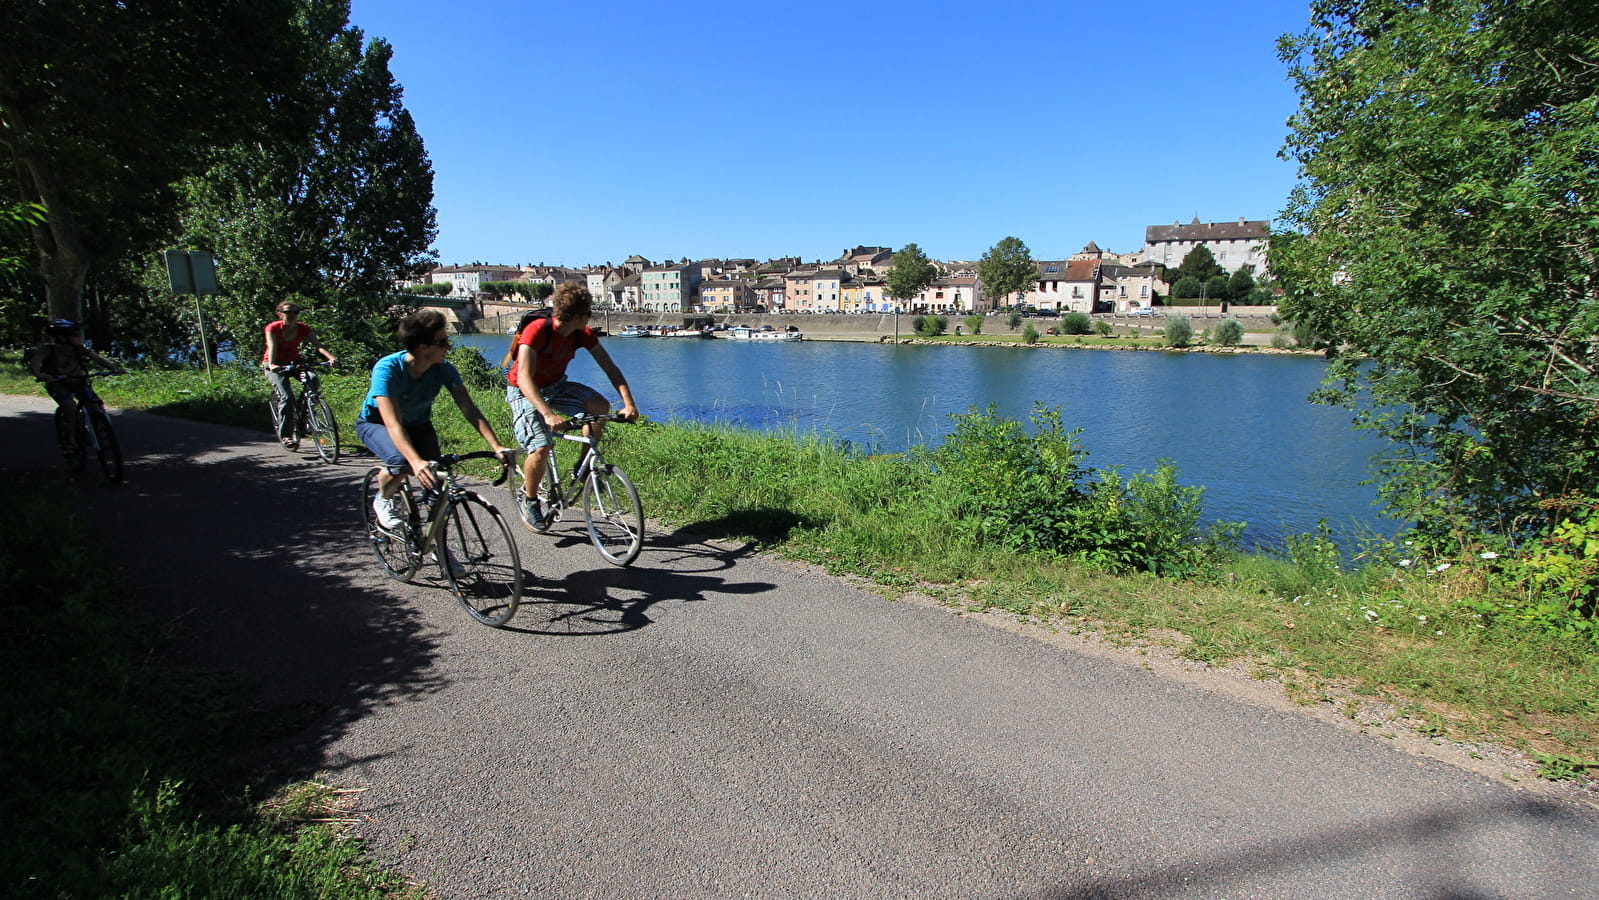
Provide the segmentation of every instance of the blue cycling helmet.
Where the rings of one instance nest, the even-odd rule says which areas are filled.
[[[51,334],[58,334],[63,335],[81,331],[81,324],[74,321],[62,318],[56,318],[49,321],[46,326],[45,330]]]

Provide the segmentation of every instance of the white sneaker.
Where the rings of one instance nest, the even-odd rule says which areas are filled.
[[[445,566],[449,571],[450,578],[463,578],[467,573],[467,568],[446,551],[444,555],[445,562]],[[439,550],[429,554],[429,560],[436,563],[439,561]]]
[[[373,510],[380,526],[386,530],[396,532],[403,531],[407,524],[403,502],[399,496],[385,499],[380,495],[373,500]]]

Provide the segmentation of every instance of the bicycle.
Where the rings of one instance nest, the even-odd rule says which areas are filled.
[[[561,484],[556,449],[552,443],[543,481],[538,493],[545,515],[543,524],[528,524],[535,531],[546,533],[565,511],[581,503],[589,539],[603,559],[616,566],[628,566],[641,552],[644,527],[643,510],[636,487],[621,468],[605,460],[596,440],[584,434],[564,433],[596,422],[625,421],[615,413],[598,416],[585,414],[569,418],[558,437],[581,444],[584,448],[565,485]],[[524,481],[521,466],[516,466],[510,485],[513,503],[523,494]]]
[[[523,573],[514,534],[494,505],[459,484],[453,467],[469,460],[499,458],[492,450],[445,455],[432,464],[439,476],[439,488],[424,490],[406,485],[396,494],[404,505],[406,525],[398,534],[381,527],[373,510],[382,466],[367,471],[362,488],[361,509],[369,543],[389,576],[408,584],[420,568],[430,560],[437,563],[456,597],[475,620],[493,627],[503,626],[515,614],[522,599]],[[492,483],[497,486],[506,481],[506,471]]]
[[[102,403],[91,403],[74,393],[76,411],[71,429],[62,427],[64,417],[60,409],[56,411],[58,444],[70,470],[74,472],[81,472],[85,466],[89,450],[94,450],[102,474],[110,484],[121,484],[124,479],[124,462],[117,437]],[[115,371],[88,372],[82,378],[86,384],[90,378],[123,374]],[[74,380],[59,377],[60,381]]]
[[[337,422],[330,407],[322,395],[318,368],[331,368],[330,363],[311,364],[299,359],[279,368],[284,374],[297,379],[301,384],[301,391],[297,397],[291,395],[289,401],[295,417],[294,444],[290,449],[297,449],[300,438],[312,437],[320,457],[326,462],[335,463],[340,459],[339,432]],[[273,417],[274,433],[280,433],[281,418],[275,397],[268,405]]]

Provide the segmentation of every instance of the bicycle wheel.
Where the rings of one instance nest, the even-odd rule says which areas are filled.
[[[306,400],[305,425],[316,445],[317,450],[322,459],[328,463],[336,463],[340,457],[339,434],[337,423],[331,409],[321,396]]]
[[[442,545],[436,552],[439,563],[455,594],[467,612],[480,623],[497,627],[503,625],[515,614],[522,597],[523,575],[516,540],[503,517],[492,505],[469,493],[452,505],[448,519],[440,526],[439,540]]]
[[[409,582],[422,563],[422,558],[407,537],[392,534],[379,527],[373,507],[373,501],[378,495],[378,477],[382,470],[376,467],[368,471],[363,482],[361,500],[361,513],[368,541],[378,559],[390,576],[402,582]],[[414,521],[414,513],[408,491],[402,489],[396,496],[402,498],[408,521]]]
[[[58,410],[56,414],[58,444],[68,468],[73,472],[81,472],[86,464],[89,436],[84,418],[85,413],[81,411],[69,417]]]
[[[124,477],[124,462],[117,437],[106,413],[100,411],[90,413],[89,417],[95,432],[97,457],[102,474],[110,484],[121,484]]]
[[[584,515],[590,539],[601,556],[613,565],[626,566],[636,559],[641,549],[644,528],[642,506],[635,486],[620,468],[610,464],[594,467],[590,473],[583,500]]]

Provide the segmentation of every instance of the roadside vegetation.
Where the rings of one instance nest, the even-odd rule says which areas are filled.
[[[1599,773],[1599,633],[1593,613],[1599,587],[1599,515],[1512,559],[1484,546],[1449,553],[1436,546],[1375,541],[1360,547],[1337,546],[1325,532],[1291,536],[1282,547],[1242,553],[1234,526],[1201,527],[1203,490],[1181,486],[1170,464],[1137,473],[1096,469],[1052,410],[1040,407],[1026,424],[978,411],[957,418],[955,432],[940,445],[902,454],[880,454],[806,434],[772,435],[686,423],[617,427],[608,432],[613,455],[635,477],[653,520],[710,537],[737,540],[863,579],[888,597],[911,591],[932,596],[958,610],[1001,610],[1128,644],[1165,646],[1181,656],[1213,664],[1245,663],[1255,675],[1280,681],[1300,703],[1327,704],[1364,723],[1370,709],[1395,708],[1412,729],[1456,741],[1503,743],[1531,754],[1549,777],[1583,779]],[[211,383],[195,369],[148,372],[102,382],[110,403],[267,430],[266,383],[251,367],[218,369]],[[506,434],[510,424],[494,373],[473,351],[453,352],[482,408]],[[326,376],[323,384],[342,424],[351,421],[368,385],[364,371]],[[453,415],[438,419],[446,446],[475,447],[481,440]],[[14,360],[0,362],[0,391],[33,392]],[[361,451],[346,431],[347,450]]]

